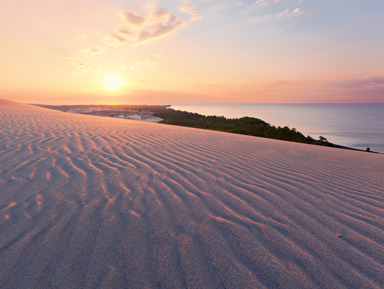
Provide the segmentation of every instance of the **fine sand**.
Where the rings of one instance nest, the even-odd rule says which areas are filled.
[[[293,288],[384,288],[384,155],[306,145],[224,133],[118,119],[72,114],[0,100],[0,288]]]

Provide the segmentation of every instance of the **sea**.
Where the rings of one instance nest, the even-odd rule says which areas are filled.
[[[275,126],[294,128],[305,135],[308,135],[316,139],[322,136],[332,143],[353,148],[365,150],[368,148],[373,151],[384,153],[384,103],[372,103],[362,104],[357,104],[210,104],[176,105],[171,107],[174,109],[192,112],[207,115],[211,115],[224,116],[228,118],[238,118],[246,116],[259,118]]]

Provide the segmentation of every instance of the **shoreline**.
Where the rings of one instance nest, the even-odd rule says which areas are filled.
[[[172,108],[196,112],[203,114],[210,114],[217,111],[227,117],[239,117],[246,115],[260,118],[272,124],[284,126],[294,127],[306,135],[310,135],[316,139],[321,135],[327,138],[330,142],[344,146],[359,149],[365,151],[368,146],[372,150],[380,153],[384,153],[384,145],[382,141],[384,138],[384,128],[379,124],[384,122],[384,103],[373,104],[369,103],[339,103],[335,104],[331,103],[293,103],[270,103],[266,104],[253,103],[249,104],[238,104],[228,105],[224,104],[208,105],[172,106]]]
[[[172,111],[183,113],[187,112],[173,109],[171,105],[51,105],[31,104],[33,105],[50,109],[81,114],[118,118],[143,121],[155,122],[183,126],[199,128],[217,131],[222,131],[217,129],[204,128],[191,125],[181,125],[176,122],[174,123],[166,123],[162,117],[165,111]],[[329,147],[365,152],[381,154],[380,152],[373,151],[369,150],[369,151],[332,143],[325,141],[324,144],[319,143],[319,141],[310,144],[317,145],[325,145]],[[239,132],[223,131],[226,132],[245,135],[247,134]],[[176,116],[182,119],[184,115],[180,116]],[[187,114],[196,115],[196,113],[189,113]],[[264,137],[269,139],[273,139],[272,137]],[[290,141],[292,140],[279,139],[281,140]],[[210,116],[200,115],[204,117],[208,117]],[[256,135],[255,136],[263,137],[265,136]],[[300,143],[297,141],[291,141],[295,142]]]

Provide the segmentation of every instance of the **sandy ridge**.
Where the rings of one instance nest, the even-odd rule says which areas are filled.
[[[380,288],[384,287],[384,159],[381,155],[319,147],[210,131],[66,113],[0,100],[0,288]]]

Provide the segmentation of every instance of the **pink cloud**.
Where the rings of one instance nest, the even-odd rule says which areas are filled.
[[[146,20],[142,17],[134,14],[134,13],[127,11],[128,12],[123,12],[122,14],[127,24],[130,25],[138,26],[142,25],[145,21]]]
[[[195,6],[191,5],[191,1],[187,0],[184,0],[182,5],[180,6],[179,7],[179,11],[183,13],[189,14],[190,18],[190,20],[195,21],[200,20],[198,19],[202,18],[202,14],[200,12]]]
[[[101,47],[96,45],[92,45],[94,46],[91,46],[82,50],[81,49],[81,54],[84,56],[90,56],[96,54],[98,54],[104,52],[104,49]]]
[[[128,41],[128,37],[125,36],[127,35],[122,35],[121,32],[119,33],[113,33],[108,35],[106,40],[108,44],[113,45],[123,44],[127,42]]]
[[[119,29],[116,31],[120,34],[124,35],[126,37],[130,38],[134,38],[135,34],[135,32],[133,32],[129,29],[125,27],[123,27]]]
[[[139,35],[138,40],[139,42],[153,39],[160,38],[169,34],[176,30],[178,27],[182,25],[182,22],[178,21],[174,21],[165,25],[161,24],[160,24],[152,31],[146,30],[148,31],[141,31]]]
[[[170,10],[164,9],[156,8],[145,17],[140,16],[128,11],[122,13],[124,21],[123,26],[107,36],[107,44],[114,45],[123,44],[130,40],[137,43],[158,39],[166,36],[172,33],[184,25],[184,22],[175,17]]]

